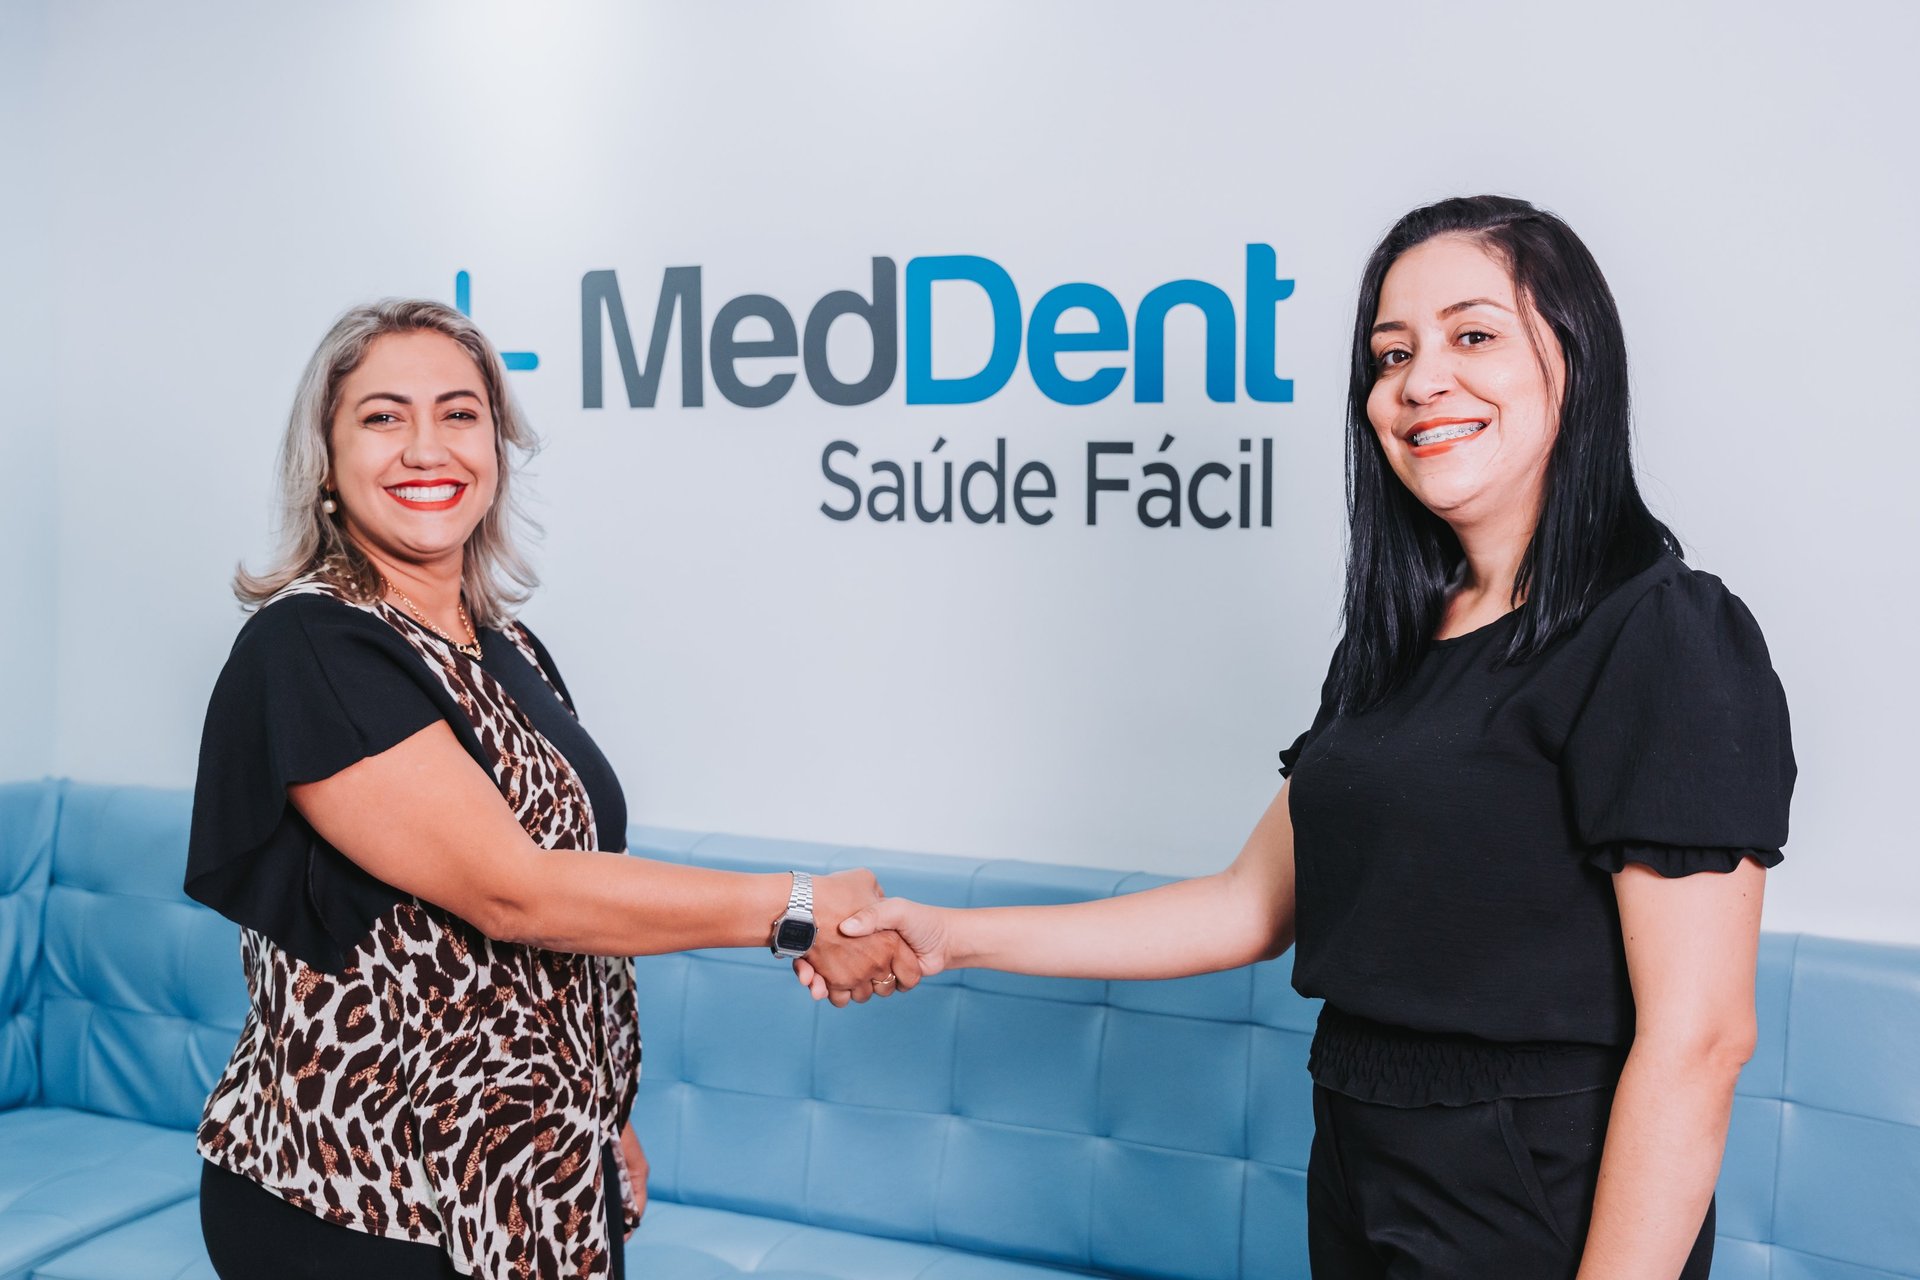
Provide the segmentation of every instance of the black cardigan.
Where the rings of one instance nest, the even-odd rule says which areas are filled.
[[[292,595],[262,608],[243,625],[211,695],[199,753],[185,885],[188,895],[263,934],[312,967],[335,972],[374,920],[406,895],[366,872],[315,833],[286,797],[289,784],[321,780],[368,756],[381,753],[437,720],[445,720],[480,768],[489,767],[471,720],[404,637],[379,617],[323,595]],[[604,851],[625,850],[626,804],[614,771],[578,721],[546,649],[522,626],[552,686],[508,638],[493,628],[481,628],[482,667],[498,681],[537,729],[577,771],[593,806],[597,840]]]

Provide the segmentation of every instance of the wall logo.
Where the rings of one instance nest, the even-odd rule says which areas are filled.
[[[470,319],[472,315],[471,298],[471,276],[467,271],[462,270],[456,273],[455,286],[455,308]],[[531,371],[540,367],[537,353],[521,351],[501,351],[501,356],[505,367],[511,371]]]
[[[1083,377],[1070,377],[1059,368],[1058,356],[1071,351],[1133,356],[1133,400],[1158,404],[1165,399],[1165,328],[1174,308],[1191,305],[1205,318],[1205,395],[1217,403],[1236,399],[1240,320],[1232,296],[1215,284],[1186,278],[1158,286],[1141,298],[1131,318],[1113,293],[1093,283],[1065,283],[1043,293],[1024,317],[1017,285],[1006,269],[985,256],[955,255],[910,259],[905,274],[906,403],[911,404],[978,404],[1006,387],[1019,365],[1023,347],[1030,376],[1041,394],[1060,404],[1091,405],[1112,395],[1128,371],[1123,363],[1108,364]],[[731,404],[763,408],[784,399],[802,375],[784,370],[750,381],[740,362],[799,357],[806,382],[819,399],[835,405],[867,404],[889,391],[898,373],[900,301],[895,260],[876,256],[868,294],[841,289],[816,301],[799,327],[790,308],[766,294],[748,294],[725,301],[706,330],[701,267],[672,267],[664,272],[642,361],[615,271],[588,271],[581,283],[582,405],[604,407],[604,349],[611,341],[628,407],[653,409],[677,318],[682,407],[701,406],[709,366],[714,386]],[[1279,403],[1292,400],[1292,381],[1276,375],[1275,308],[1293,293],[1294,280],[1280,277],[1271,246],[1246,245],[1244,284],[1244,388],[1250,400]],[[968,285],[983,294],[992,314],[992,350],[983,367],[967,375],[940,377],[933,373],[934,285]],[[863,377],[848,383],[827,365],[827,331],[843,318],[866,326],[872,337],[872,363]],[[1096,328],[1061,331],[1059,322],[1076,309],[1090,313]],[[749,320],[762,321],[772,336],[743,340],[738,331]]]
[[[1129,312],[1113,292],[1092,283],[1067,283],[1048,288],[1026,309],[1011,273],[990,258],[970,255],[916,257],[907,261],[903,287],[893,258],[873,257],[866,290],[838,289],[816,300],[800,322],[790,307],[767,294],[744,294],[721,303],[709,322],[701,266],[665,268],[647,329],[637,330],[615,270],[588,270],[580,283],[581,405],[590,411],[607,409],[609,385],[629,410],[657,410],[663,371],[677,357],[681,408],[701,408],[709,381],[727,403],[746,408],[769,408],[792,393],[802,378],[815,398],[834,407],[866,405],[887,394],[900,378],[903,346],[906,405],[977,405],[1007,388],[1023,362],[1036,390],[1055,403],[1085,407],[1112,397],[1131,371],[1134,404],[1165,403],[1167,321],[1176,308],[1192,307],[1204,322],[1203,388],[1210,402],[1291,403],[1295,384],[1279,374],[1276,341],[1278,307],[1295,292],[1269,245],[1248,244],[1238,296],[1211,282],[1181,278],[1150,289]],[[890,459],[862,460],[859,445],[838,438],[823,446],[819,470],[829,489],[817,509],[834,522],[946,523],[1046,525],[1062,492],[1055,464],[1043,458],[1010,459],[1007,438],[996,438],[991,457],[955,459],[943,434],[910,465]],[[1169,431],[1135,474],[1128,474],[1132,440],[1087,440],[1079,473],[1087,526],[1127,498],[1141,527],[1269,528],[1273,518],[1273,438],[1241,438],[1229,459],[1185,457]],[[991,349],[979,368],[960,373],[935,374],[935,309],[955,288],[977,290],[991,318]],[[828,332],[840,322],[862,325],[871,338],[869,367],[849,381],[828,364]],[[509,369],[538,370],[536,352],[502,353]],[[464,270],[456,278],[456,306],[470,315],[471,278]],[[1067,353],[1107,356],[1070,374],[1059,363]],[[769,363],[798,359],[798,369]]]

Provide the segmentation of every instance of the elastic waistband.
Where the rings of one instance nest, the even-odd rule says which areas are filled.
[[[1318,1085],[1350,1097],[1390,1106],[1466,1105],[1504,1097],[1553,1096],[1609,1086],[1617,1081],[1626,1056],[1624,1047],[1559,1042],[1505,1043],[1462,1034],[1428,1032],[1381,1023],[1342,1012],[1329,1004],[1323,1007],[1310,1051],[1308,1070]]]

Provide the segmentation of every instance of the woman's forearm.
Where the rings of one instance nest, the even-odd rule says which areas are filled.
[[[1655,1280],[1678,1276],[1697,1238],[1721,1167],[1740,1062],[1735,1055],[1704,1049],[1666,1051],[1637,1043],[1625,1064],[1613,1102],[1591,1222],[1577,1280]]]
[[[791,887],[791,875],[730,872],[606,853],[558,849],[531,851],[517,872],[502,876],[489,919],[474,922],[491,936],[559,951],[618,956],[662,954],[698,948],[768,946],[773,922],[786,908]],[[838,924],[838,914],[819,921],[823,928]]]
[[[1280,955],[1293,943],[1296,898],[1288,790],[1281,787],[1231,866],[1218,873],[1106,899],[1050,906],[959,909],[938,908],[892,898],[860,911],[844,930],[855,937],[895,928],[929,974],[953,967],[981,967],[1043,976],[1102,979],[1164,979],[1229,969]],[[814,982],[816,999],[828,994],[822,984]]]
[[[445,722],[436,722],[377,755],[365,758],[321,781],[288,786],[288,799],[321,836],[374,878],[459,916],[493,938],[578,953],[619,956],[659,954],[695,948],[766,945],[793,885],[788,874],[744,874],[597,852],[541,848],[532,841],[487,774],[476,768]],[[896,947],[890,943],[840,938],[839,920],[878,899],[871,873],[847,871],[814,878],[817,949],[844,987],[860,974],[885,972]]]
[[[1227,872],[1106,899],[1055,906],[990,908],[942,912],[952,966],[990,968],[1045,976],[1128,979],[1162,979],[1233,968],[1280,954],[1291,944],[1292,910],[1277,919],[1276,906]]]

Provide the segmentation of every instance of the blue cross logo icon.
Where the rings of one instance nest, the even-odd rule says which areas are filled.
[[[461,270],[456,273],[455,288],[455,308],[471,319],[471,279],[469,271]],[[538,368],[539,360],[536,353],[525,351],[502,351],[501,356],[506,368],[511,371],[530,371]]]

